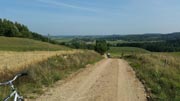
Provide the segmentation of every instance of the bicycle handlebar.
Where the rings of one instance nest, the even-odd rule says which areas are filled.
[[[20,73],[16,75],[13,79],[6,82],[0,83],[0,86],[4,85],[8,85],[12,83],[14,81],[19,77],[25,76],[29,74],[27,73]]]

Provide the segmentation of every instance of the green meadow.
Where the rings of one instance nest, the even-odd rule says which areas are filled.
[[[51,50],[49,51],[65,50],[69,50],[70,48],[64,46],[52,44],[51,43],[43,42],[31,39],[20,38],[12,37],[0,37],[0,51],[46,51]]]

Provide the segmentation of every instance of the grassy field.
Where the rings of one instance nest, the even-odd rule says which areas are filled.
[[[46,51],[51,50],[49,51],[62,50],[67,50],[70,49],[64,46],[56,45],[44,42],[34,40],[30,39],[21,38],[9,37],[0,37],[0,50],[3,51]]]
[[[93,51],[78,51],[71,54],[67,53],[57,54],[54,56],[48,58],[43,61],[38,62],[34,63],[28,65],[22,69],[19,69],[19,71],[6,70],[3,74],[0,74],[0,80],[3,81],[7,80],[11,78],[17,73],[23,71],[28,71],[28,75],[29,74],[27,77],[23,77],[17,80],[16,85],[17,87],[20,91],[25,97],[32,98],[37,97],[35,96],[41,94],[45,91],[44,90],[43,88],[46,86],[51,86],[55,82],[58,80],[60,80],[75,72],[81,68],[84,68],[86,64],[91,64],[98,61],[103,58],[100,55]],[[9,92],[10,91],[8,87],[0,87],[0,100],[2,101],[2,98],[6,97]]]
[[[179,58],[180,56],[180,52],[171,52],[169,53],[166,54],[169,55],[168,54]],[[165,53],[163,53],[165,54],[167,53]]]
[[[54,38],[56,39],[52,39],[58,42],[68,42],[72,40],[74,38],[56,38],[58,39]]]
[[[126,48],[123,47],[119,48],[111,48],[111,50],[109,52],[115,56],[121,56],[122,52],[129,55],[124,55],[123,58],[129,62],[129,63],[135,71],[137,76],[144,85],[148,94],[149,98],[150,101],[180,101],[180,52],[162,53],[152,53],[148,51],[140,49],[125,47]]]
[[[112,53],[110,54],[114,57],[119,57],[131,54],[135,54],[144,53],[148,53],[150,52],[144,49],[132,47],[110,47],[110,50],[107,52]]]

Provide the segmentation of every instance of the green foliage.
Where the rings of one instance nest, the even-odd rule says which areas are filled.
[[[61,42],[61,45],[64,45],[72,48],[79,49],[85,49],[94,50],[95,48],[95,47],[94,43],[88,43],[82,40],[80,40],[76,38],[75,39],[71,39],[71,41],[65,42]]]
[[[108,50],[108,46],[105,40],[97,40],[96,42],[95,51],[96,51],[101,54],[103,54]]]
[[[121,40],[131,42],[152,42],[163,41],[172,40],[176,40],[180,39],[180,32],[173,32],[175,33],[164,34],[156,33],[148,34],[144,34],[128,35],[109,35],[98,37],[95,39],[100,39],[110,41],[114,41]]]
[[[140,42],[136,43],[138,42],[130,43],[119,43],[115,46],[122,47],[137,47],[145,49],[150,51],[157,52],[171,52],[180,51],[180,41],[179,39],[177,40],[171,40],[159,42],[144,42],[138,43]]]
[[[65,78],[69,75],[75,72],[81,68],[84,68],[85,66],[85,65],[93,63],[98,61],[103,58],[97,53],[93,51],[82,51],[84,52],[80,52],[72,54],[68,54],[58,55],[50,58],[44,61],[34,64],[29,65],[23,70],[20,71],[28,71],[28,75],[27,77],[23,77],[19,79],[15,82],[15,84],[18,89],[23,96],[31,98],[34,98],[33,94],[34,95],[42,94],[44,92],[43,89],[44,86],[50,86],[56,82],[57,81]],[[0,87],[0,100],[2,101],[2,98],[6,97],[9,92],[9,88],[7,87]],[[4,79],[7,80],[17,73],[18,72],[8,71],[7,72],[5,75],[0,74],[0,80]]]

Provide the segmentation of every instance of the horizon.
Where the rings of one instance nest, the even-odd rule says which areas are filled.
[[[122,0],[120,1],[116,0],[112,1],[106,0],[102,1],[90,0],[83,1],[83,0],[33,0],[32,1],[16,0],[9,2],[5,0],[1,0],[0,3],[0,12],[4,12],[0,14],[0,18],[4,18],[12,21],[16,21],[27,26],[31,31],[41,33],[39,34],[45,35],[49,34],[54,36],[59,35],[71,36],[76,35],[76,36],[81,35],[81,36],[94,35],[126,35],[152,33],[163,33],[163,34],[175,32],[180,32],[179,25],[180,27],[180,19],[179,21],[180,13],[180,9],[179,5],[180,1],[176,0],[172,1],[173,0],[153,0],[149,1],[137,0]]]
[[[80,37],[83,36],[81,37],[91,36],[89,37],[94,36],[114,36],[112,35],[117,36],[115,35],[120,36],[124,36],[128,35],[126,36],[131,35],[164,35],[178,33],[179,35],[180,32],[172,32],[170,33],[147,33],[133,34],[96,34],[98,35],[95,34],[83,35],[74,34],[70,35],[72,34],[60,35],[61,34],[57,35],[53,35],[49,34],[50,37],[67,37],[80,36]],[[49,35],[44,35],[47,36]]]

